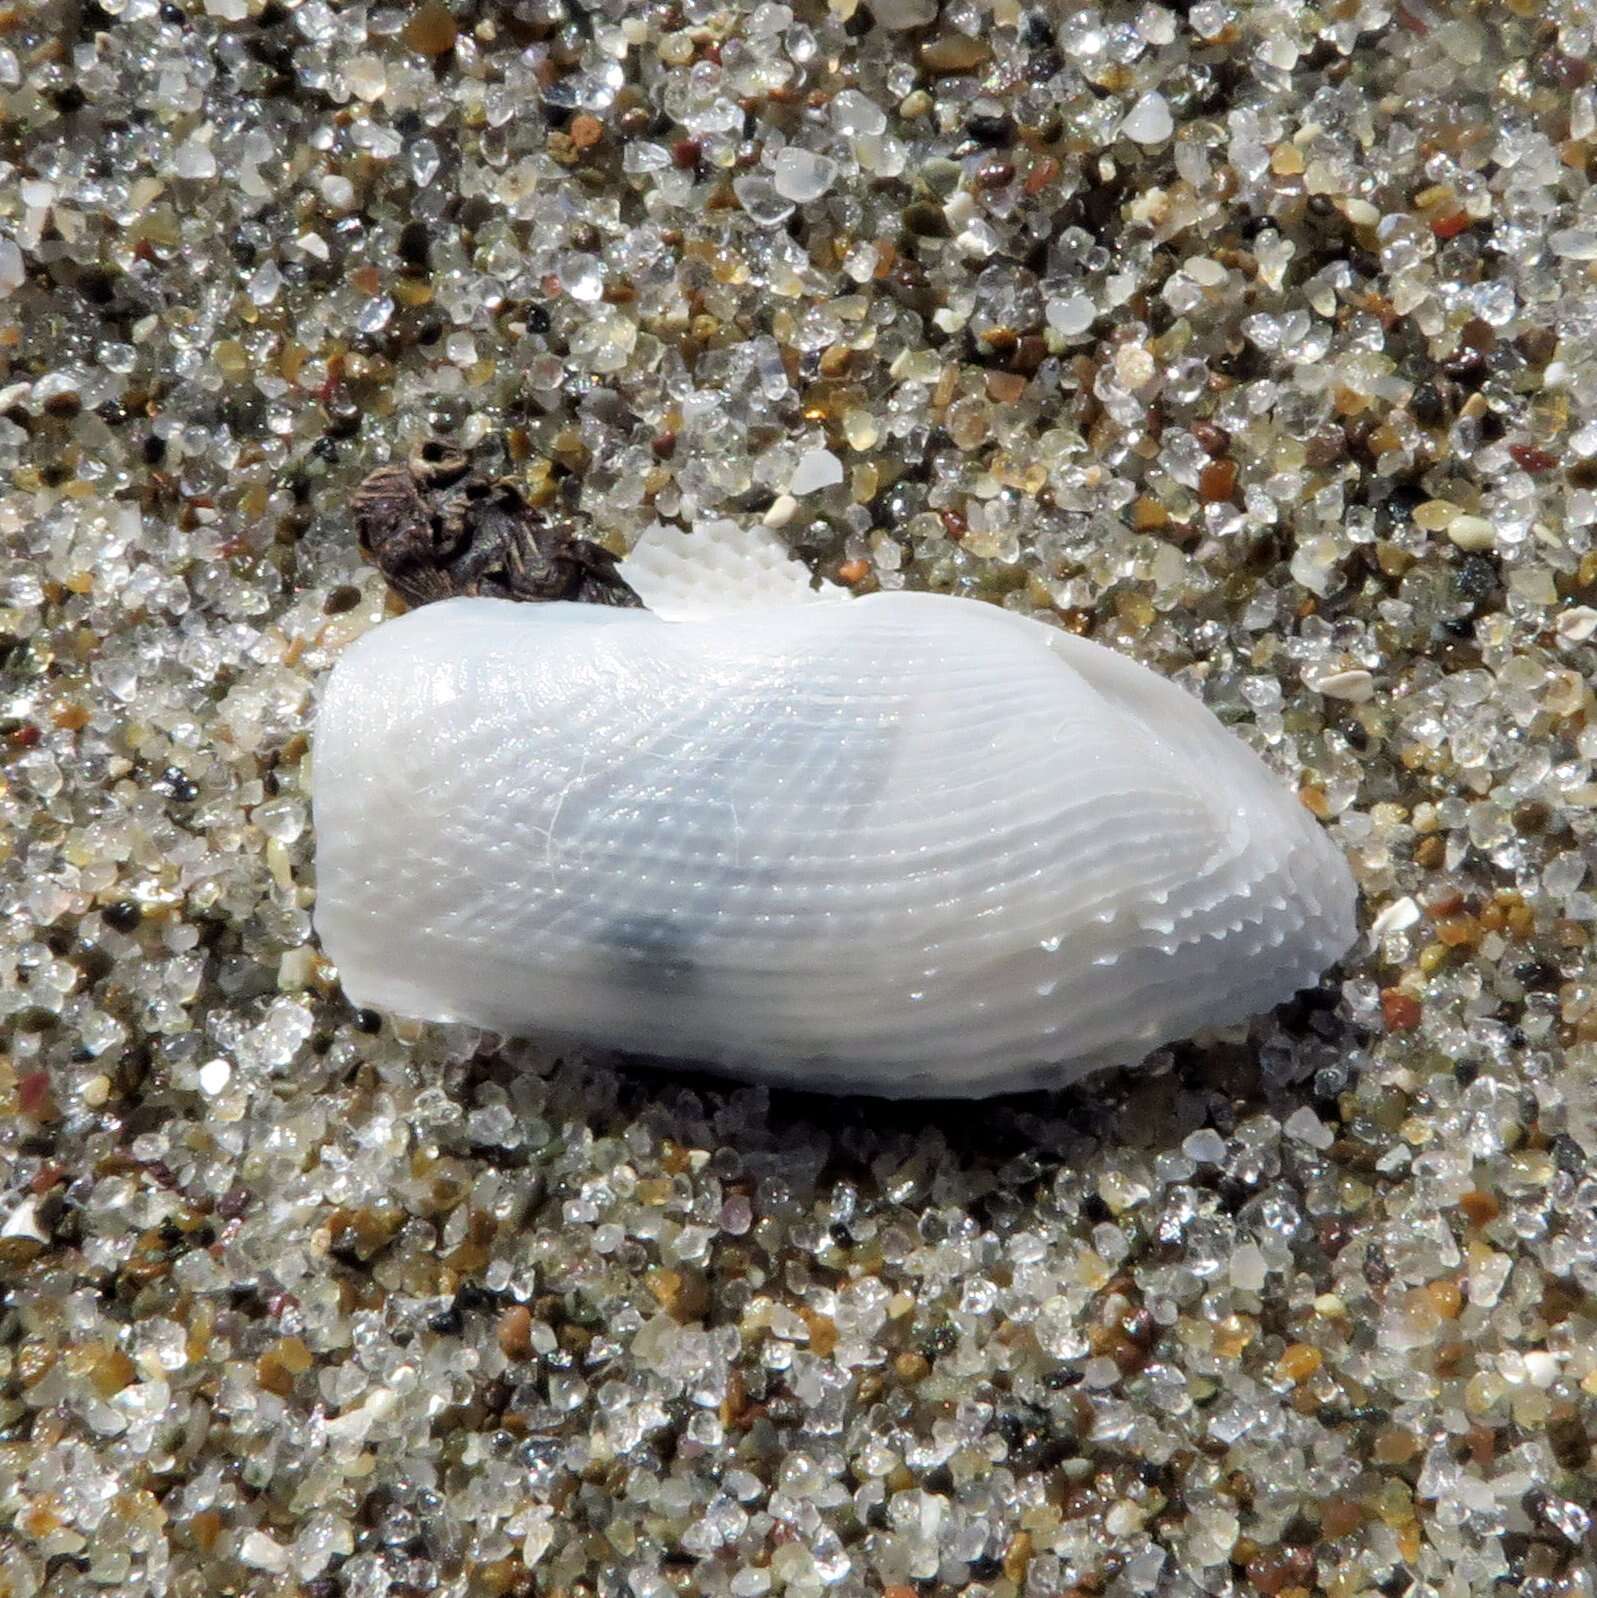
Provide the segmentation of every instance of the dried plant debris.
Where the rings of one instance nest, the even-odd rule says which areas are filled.
[[[396,594],[410,606],[463,595],[526,602],[563,601],[638,609],[642,602],[618,571],[616,556],[594,540],[578,537],[552,526],[528,504],[512,480],[494,480],[473,472],[469,456],[441,441],[431,439],[412,452],[407,464],[383,466],[369,475],[355,494],[352,507],[360,548],[381,571]]]
[[[1592,13],[1571,0],[1035,6],[993,0],[374,7],[274,0],[46,0],[5,10],[0,51],[0,1586],[13,1595],[811,1595],[1590,1594],[1597,1478],[1597,1033],[1593,641],[1597,634],[1597,110]],[[1355,866],[1373,923],[1341,982],[1237,1035],[1071,1097],[907,1114],[650,1078],[350,1010],[310,938],[307,725],[325,670],[389,603],[352,537],[358,485],[432,438],[500,452],[517,497],[563,532],[623,550],[651,520],[763,519],[826,578],[980,596],[1113,645],[1195,691],[1292,780]]]

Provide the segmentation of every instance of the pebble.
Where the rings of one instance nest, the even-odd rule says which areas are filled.
[[[220,1058],[213,1058],[201,1067],[199,1073],[199,1084],[202,1092],[211,1097],[219,1096],[227,1087],[232,1075],[232,1068],[227,1060]]]
[[[1597,631],[1597,609],[1587,606],[1573,606],[1559,614],[1554,624],[1559,636],[1567,642],[1583,643],[1591,639]]]
[[[21,251],[11,238],[0,235],[0,299],[7,298],[26,282],[26,267]]]
[[[173,169],[178,177],[193,180],[207,179],[215,176],[218,170],[215,156],[209,144],[198,137],[191,137],[178,148],[173,161]]]
[[[1423,913],[1417,901],[1411,896],[1403,896],[1382,908],[1371,922],[1371,938],[1378,941],[1392,935],[1405,931],[1418,924],[1423,918]]]
[[[1199,1164],[1220,1164],[1226,1156],[1226,1140],[1212,1129],[1202,1128],[1188,1135],[1181,1145],[1183,1153]]]
[[[789,524],[799,507],[797,498],[790,492],[784,492],[775,498],[762,517],[763,524],[770,528],[779,528]]]
[[[771,178],[761,173],[748,173],[733,180],[732,188],[743,209],[753,221],[764,227],[774,227],[786,221],[793,213],[793,202],[780,192]]]
[[[1283,1123],[1283,1130],[1288,1137],[1321,1151],[1330,1149],[1335,1141],[1333,1132],[1324,1124],[1310,1107],[1303,1105],[1293,1111]]]
[[[1121,124],[1121,134],[1137,143],[1145,145],[1155,145],[1169,140],[1175,127],[1168,102],[1162,94],[1154,90],[1142,95],[1133,105]]]
[[[801,497],[841,483],[844,476],[843,466],[839,458],[828,449],[818,448],[806,451],[799,458],[789,480],[787,492],[789,496]]]
[[[272,1574],[282,1574],[289,1569],[289,1550],[265,1533],[256,1530],[246,1533],[239,1545],[239,1558],[244,1565]]]
[[[1351,668],[1332,672],[1314,678],[1310,684],[1318,692],[1328,697],[1354,702],[1367,702],[1374,697],[1374,681],[1372,673],[1362,668]]]
[[[1459,548],[1470,551],[1482,551],[1494,548],[1497,542],[1497,536],[1493,523],[1477,515],[1461,514],[1453,517],[1447,522],[1445,530],[1448,538]]]
[[[1086,332],[1097,318],[1098,309],[1086,294],[1074,293],[1049,302],[1046,314],[1049,325],[1065,336],[1075,336]]]
[[[784,198],[798,204],[809,203],[823,196],[835,180],[838,170],[838,163],[830,157],[790,146],[780,152],[775,163],[773,181],[776,192]]]
[[[831,99],[828,111],[831,121],[840,133],[851,136],[875,136],[887,131],[887,115],[874,100],[855,89],[844,89]]]
[[[1588,261],[1597,260],[1597,228],[1572,227],[1553,231],[1548,237],[1548,245],[1554,255],[1574,261]]]
[[[49,1241],[48,1234],[40,1224],[37,1199],[31,1196],[25,1196],[12,1205],[0,1226],[0,1238],[29,1240],[44,1243]]]
[[[919,56],[922,67],[935,76],[963,75],[983,67],[993,57],[990,45],[979,36],[960,33],[949,33],[933,38],[921,46]],[[926,109],[930,109],[929,96]]]
[[[441,0],[425,0],[410,15],[403,29],[403,40],[411,50],[426,56],[441,56],[454,48],[458,38],[458,25],[452,12]]]
[[[879,27],[888,32],[904,31],[927,25],[936,20],[938,9],[937,0],[865,0],[868,9]]]
[[[1232,1254],[1229,1266],[1230,1284],[1243,1291],[1253,1293],[1263,1289],[1268,1278],[1268,1266],[1262,1251],[1254,1243],[1245,1243]]]

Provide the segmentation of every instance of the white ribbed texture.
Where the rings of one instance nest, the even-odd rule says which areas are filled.
[[[785,603],[687,622],[611,608],[454,599],[385,623],[350,649],[328,681],[315,744],[319,933],[355,1004],[706,1065],[773,1081],[901,1095],[968,1095],[1071,1080],[1096,1065],[1135,1061],[1158,1044],[1249,1016],[1312,982],[1354,939],[1354,888],[1346,863],[1280,780],[1188,694],[1111,651],[980,603],[916,594],[882,594],[845,603]]]
[[[847,599],[847,591],[827,582],[816,584],[809,572],[769,530],[758,525],[746,528],[729,518],[699,522],[691,532],[660,522],[652,524],[622,564],[622,573],[650,610],[666,621],[698,620],[755,607]]]

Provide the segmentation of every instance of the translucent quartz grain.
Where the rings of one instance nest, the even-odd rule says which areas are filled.
[[[820,198],[830,188],[838,173],[838,163],[829,157],[796,147],[788,147],[778,155],[773,172],[773,186],[782,197],[797,204],[804,204]]]

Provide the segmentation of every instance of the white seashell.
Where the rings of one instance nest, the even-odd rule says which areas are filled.
[[[1354,886],[1346,863],[1280,780],[1191,696],[1115,652],[981,603],[925,594],[824,595],[774,546],[725,523],[693,537],[656,528],[623,570],[654,611],[452,598],[385,623],[351,647],[329,678],[317,726],[314,789],[321,939],[355,1004],[556,1041],[574,1041],[801,1085],[905,1095],[968,1095],[1067,1082],[1100,1065],[1134,1062],[1159,1044],[1257,1013],[1312,981],[1354,941]]]

